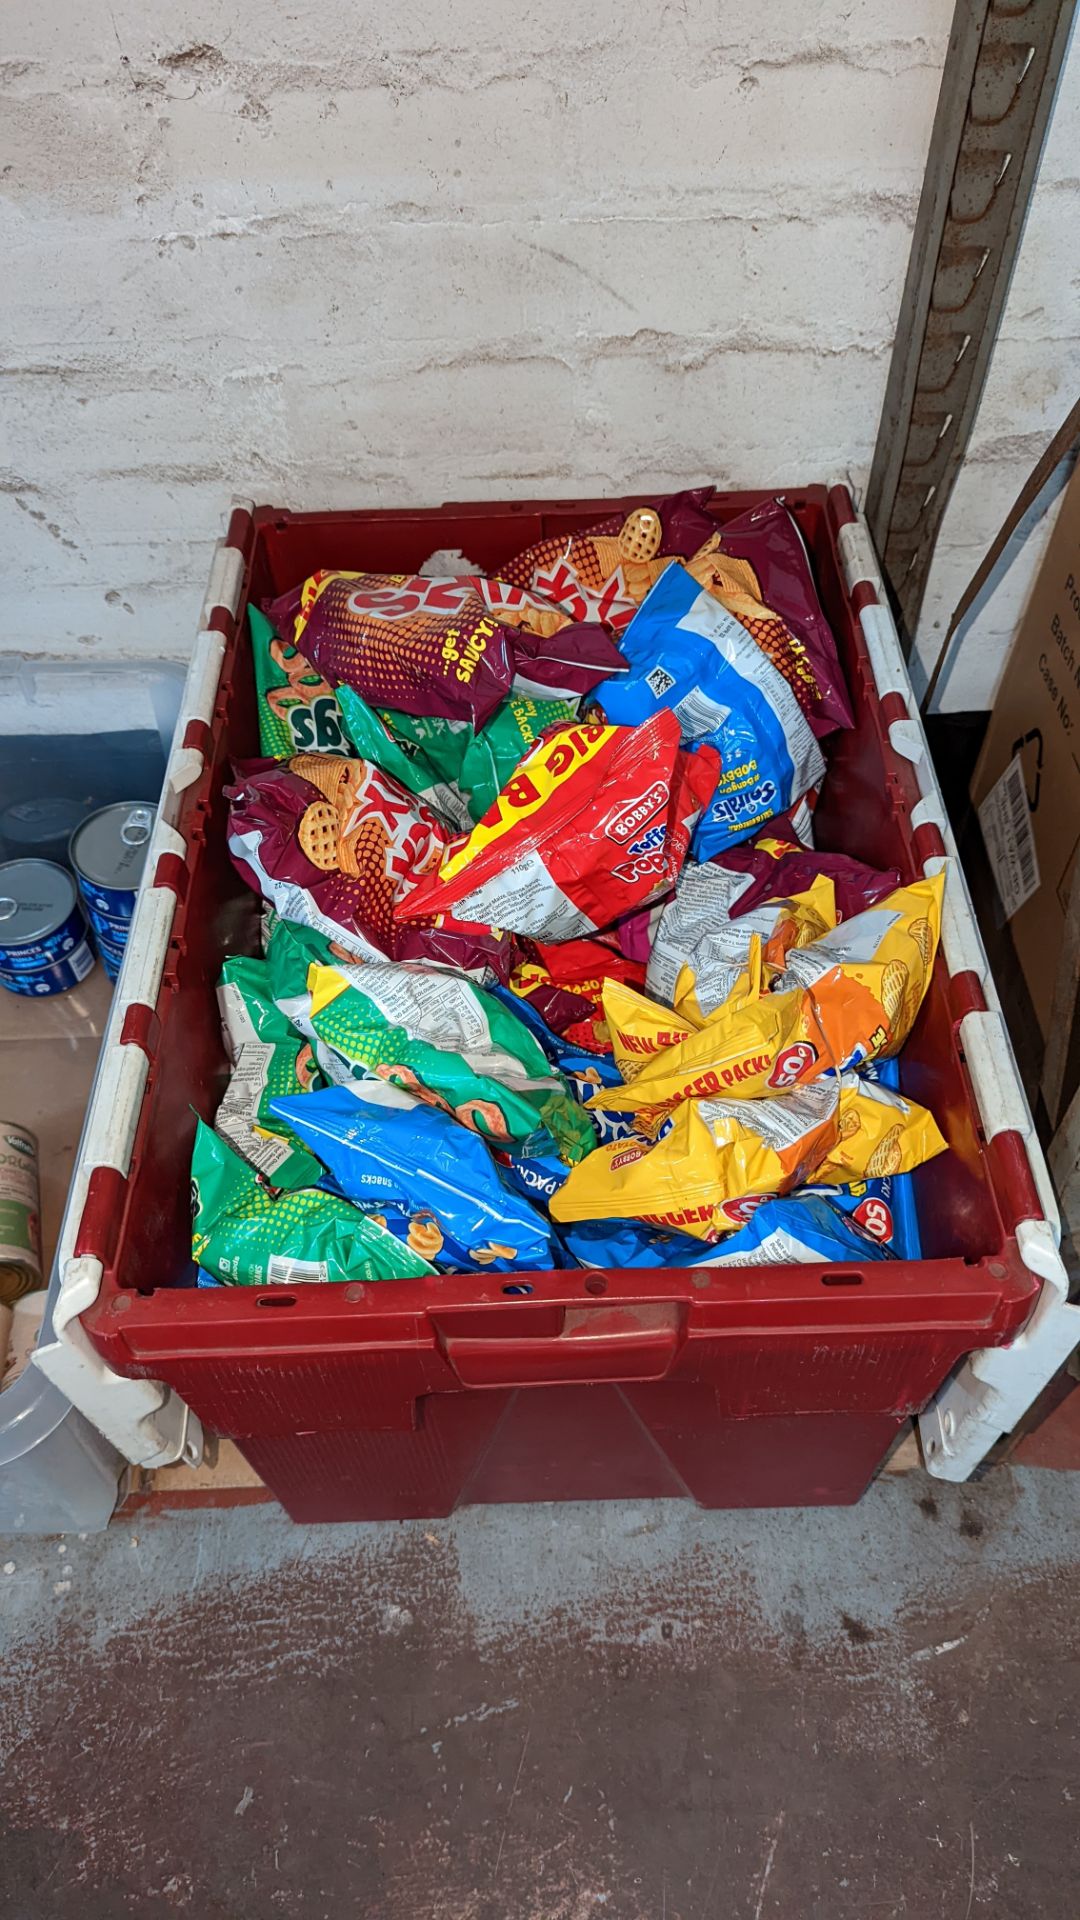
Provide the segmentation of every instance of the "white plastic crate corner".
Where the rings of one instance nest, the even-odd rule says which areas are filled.
[[[1060,1222],[1052,1180],[1037,1138],[940,790],[868,527],[854,509],[844,483],[836,483],[848,502],[851,519],[840,531],[840,547],[848,585],[857,605],[880,696],[895,695],[897,714],[890,727],[891,744],[914,766],[921,796],[914,822],[935,827],[945,845],[947,859],[926,859],[924,872],[947,871],[941,947],[951,976],[966,972],[977,977],[986,1010],[972,1010],[961,1023],[960,1035],[986,1138],[1011,1130],[1022,1136],[1044,1217],[1018,1223],[1017,1242],[1026,1266],[1040,1281],[1040,1291],[1028,1322],[1010,1345],[974,1351],[943,1386],[918,1419],[925,1464],[935,1477],[957,1482],[967,1479],[1001,1436],[1013,1428],[1080,1343],[1080,1306],[1069,1303],[1067,1274],[1060,1254]]]

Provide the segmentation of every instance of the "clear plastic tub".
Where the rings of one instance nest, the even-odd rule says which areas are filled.
[[[70,823],[131,791],[154,798],[160,790],[183,682],[183,670],[169,665],[82,667],[17,661],[0,671],[0,857],[64,858]],[[44,1257],[52,1260],[111,1004],[111,988],[100,966],[76,990],[44,1000],[17,999],[0,991],[0,1103],[5,1117],[25,1123],[40,1137]],[[0,1396],[0,1535],[100,1530],[109,1522],[126,1460],[32,1363]],[[61,1282],[54,1263],[38,1348],[53,1340],[52,1316]]]

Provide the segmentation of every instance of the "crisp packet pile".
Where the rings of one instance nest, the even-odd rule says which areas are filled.
[[[227,790],[230,857],[267,906],[263,954],[226,960],[218,991],[229,1070],[216,1116],[203,1115],[195,1143],[193,1250],[206,1285],[437,1279],[455,1271],[519,1273],[562,1265],[666,1267],[885,1259],[919,1253],[911,1171],[946,1146],[932,1114],[903,1094],[895,1062],[926,995],[940,932],[942,880],[918,881],[812,845],[812,811],[828,777],[829,735],[852,725],[850,698],[798,524],[779,499],[721,524],[704,487],[625,508],[592,528],[558,528],[487,576],[439,556],[413,574],[322,569],[249,614],[261,759],[235,764]]]

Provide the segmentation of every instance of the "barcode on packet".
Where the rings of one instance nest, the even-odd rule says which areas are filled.
[[[675,705],[674,711],[679,721],[684,739],[691,740],[699,738],[725,723],[730,712],[730,708],[712,699],[698,687],[687,692]]]
[[[1016,754],[980,804],[978,811],[984,839],[1006,918],[1011,918],[1039,888],[1040,876],[1036,848],[1021,759]]]
[[[328,1283],[328,1271],[325,1262],[295,1259],[284,1255],[270,1255],[267,1264],[267,1282],[273,1284]]]

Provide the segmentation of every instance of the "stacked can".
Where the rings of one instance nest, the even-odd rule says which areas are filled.
[[[37,1139],[31,1131],[17,1123],[0,1120],[0,1303],[9,1308],[25,1294],[43,1286],[38,1148]]]
[[[30,996],[53,995],[75,986],[89,974],[95,962],[87,940],[87,923],[71,876],[64,868],[43,860],[22,859],[0,865],[0,986],[9,991]]]
[[[108,978],[114,982],[118,976],[130,930],[140,881],[156,817],[155,805],[144,802],[122,802],[105,807],[87,818],[71,837],[69,856],[93,931],[95,943]]]

